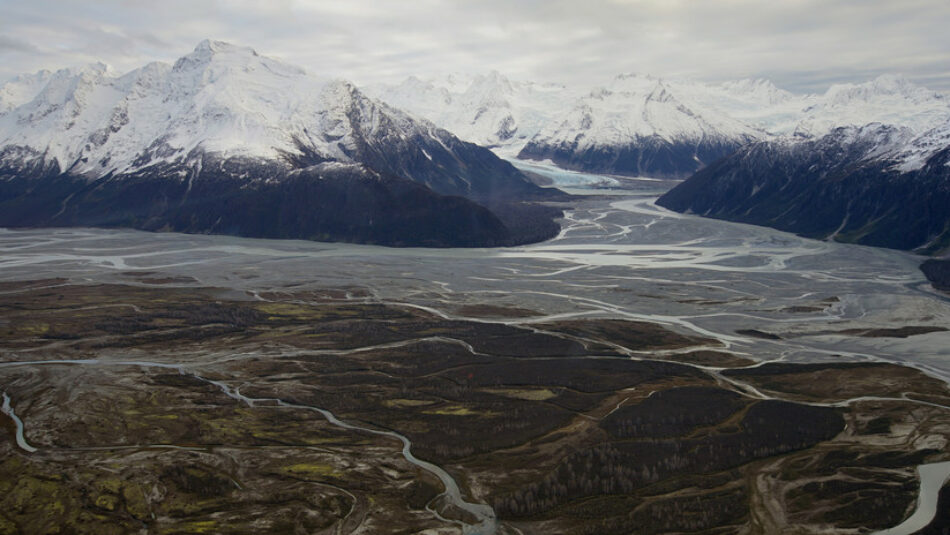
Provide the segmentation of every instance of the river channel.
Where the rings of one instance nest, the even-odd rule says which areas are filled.
[[[566,214],[560,235],[546,242],[520,247],[492,249],[398,249],[372,246],[80,228],[68,229],[0,230],[0,281],[66,278],[73,282],[138,284],[128,274],[146,273],[172,281],[168,286],[220,287],[248,297],[265,292],[333,288],[360,290],[353,299],[414,306],[456,317],[459,304],[490,304],[539,310],[543,315],[509,322],[526,323],[577,317],[615,317],[660,323],[681,332],[714,338],[733,353],[761,361],[809,362],[830,360],[891,361],[918,368],[931,376],[950,381],[950,332],[932,332],[904,338],[863,338],[844,331],[898,328],[907,326],[940,327],[950,325],[950,299],[931,288],[917,268],[922,258],[905,252],[810,240],[770,229],[672,213],[654,205],[655,198],[670,184],[645,179],[627,182],[625,190],[574,190],[585,195]],[[480,519],[467,529],[472,533],[492,532],[495,519],[489,507],[464,501],[454,480],[440,468],[413,457],[409,441],[400,434],[354,426],[317,407],[297,407],[320,412],[332,425],[387,436],[402,441],[405,459],[442,480],[449,501]],[[536,166],[532,169],[564,184],[614,186],[616,182],[592,175],[568,174]],[[935,500],[945,476],[937,483],[922,486],[921,507]],[[23,439],[22,425],[5,393],[3,410],[20,424],[17,440]],[[223,384],[218,384],[226,394],[249,404],[256,402]],[[938,480],[934,467],[920,469],[926,481]]]

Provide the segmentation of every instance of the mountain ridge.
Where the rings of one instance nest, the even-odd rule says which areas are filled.
[[[617,75],[610,83],[588,88],[570,88],[511,80],[499,73],[479,77],[409,78],[401,84],[373,87],[371,93],[382,101],[389,101],[458,134],[461,138],[489,146],[506,158],[549,160],[563,167],[583,171],[627,175],[686,176],[751,141],[819,138],[840,126],[861,126],[875,122],[907,127],[920,134],[950,119],[950,102],[944,94],[920,87],[897,75],[884,75],[860,84],[836,84],[819,94],[793,94],[764,79],[746,79],[714,83],[662,78],[637,73]],[[484,93],[487,86],[494,98],[472,101],[470,95]],[[676,100],[665,113],[644,114],[642,110],[657,110]]]
[[[280,238],[283,234],[396,245],[505,245],[534,241],[556,233],[555,213],[542,207],[524,205],[525,218],[538,228],[520,229],[517,214],[504,206],[509,203],[565,198],[559,191],[535,187],[524,175],[486,149],[458,140],[451,133],[369,98],[349,81],[307,74],[303,69],[263,56],[249,48],[206,39],[172,65],[154,62],[119,76],[102,63],[54,72],[33,98],[0,115],[0,181],[4,182],[0,204],[7,207],[0,226],[67,224],[116,225],[216,233],[221,226],[194,213],[186,223],[178,213],[200,191],[210,196],[203,205],[213,213],[227,209],[214,198],[247,199],[248,190],[281,197],[285,208],[304,212],[308,207],[270,191],[286,182],[311,196],[312,209],[335,211],[325,200],[345,193],[344,205],[353,206],[352,196],[382,213],[395,214],[399,198],[412,198],[425,204],[421,211],[404,205],[406,214],[417,213],[422,220],[437,222],[443,209],[454,213],[443,226],[467,233],[454,238],[434,229],[420,233],[420,224],[403,223],[403,230],[355,231],[367,225],[354,219],[361,209],[337,214],[350,222],[333,232],[331,221],[321,219],[319,228],[273,233],[262,224],[237,226],[233,233]],[[92,204],[98,198],[82,192],[92,183],[139,207],[140,214],[103,218]],[[48,207],[25,218],[12,216],[14,204],[34,204]],[[143,206],[131,197],[130,184],[142,195],[151,195]],[[275,222],[282,217],[280,203],[270,207],[269,216]],[[508,223],[500,223],[491,206],[507,214]],[[324,182],[301,189],[301,181]],[[39,179],[48,189],[34,187]]]
[[[950,143],[927,144],[939,133],[945,133],[950,127],[950,120],[945,126],[918,135],[908,128],[875,123],[859,127],[850,126],[840,127],[820,138],[804,141],[779,140],[759,142],[745,147],[700,171],[659,198],[657,204],[665,208],[704,216],[772,227],[810,237],[914,251],[923,254],[937,255],[950,250]]]

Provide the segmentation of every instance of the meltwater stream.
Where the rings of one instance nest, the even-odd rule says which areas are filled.
[[[11,399],[6,392],[2,392],[2,406],[0,406],[0,411],[12,419],[15,425],[16,429],[15,439],[18,447],[25,451],[32,453],[38,450],[27,442],[24,435],[24,425],[21,419],[16,414],[11,404]]]
[[[533,310],[537,316],[502,320],[513,325],[572,318],[617,317],[663,324],[677,331],[705,337],[736,355],[762,361],[807,362],[834,360],[892,362],[915,367],[932,376],[950,381],[950,332],[938,331],[902,338],[864,338],[847,332],[915,326],[942,328],[950,326],[950,299],[932,290],[917,267],[923,258],[904,252],[805,239],[775,230],[673,213],[656,206],[653,201],[667,184],[644,180],[625,191],[573,191],[589,195],[567,211],[559,236],[546,242],[520,247],[492,249],[398,249],[373,246],[81,228],[71,229],[0,230],[0,282],[48,279],[46,286],[68,283],[150,285],[148,278],[163,279],[162,287],[217,287],[240,299],[275,291],[306,295],[307,290],[339,289],[351,302],[396,303],[463,316],[461,305],[489,305]],[[490,531],[495,521],[486,505],[465,503],[459,495],[458,506],[480,519],[473,532]],[[407,461],[438,475],[451,502],[459,487],[411,455],[406,439],[389,435],[402,441]],[[571,184],[615,185],[613,181],[571,175]],[[773,335],[765,339],[750,332]]]
[[[672,213],[654,206],[655,192],[589,197],[568,211],[561,234],[553,240],[523,247],[488,249],[420,249],[114,230],[76,229],[0,230],[0,281],[68,278],[71,282],[141,284],[141,277],[165,278],[164,286],[200,286],[230,289],[245,295],[337,288],[357,293],[363,301],[404,303],[449,311],[464,304],[489,304],[535,310],[543,317],[618,317],[659,323],[687,333],[714,339],[735,353],[756,359],[796,362],[837,359],[896,362],[918,368],[931,375],[950,380],[950,333],[937,331],[904,338],[865,338],[840,333],[847,331],[914,326],[945,328],[950,324],[950,300],[931,289],[917,267],[923,259],[904,252],[810,240],[774,230]],[[781,340],[750,336],[749,331],[772,333]]]
[[[489,505],[468,502],[463,497],[457,483],[452,476],[439,466],[417,458],[411,452],[412,443],[407,437],[393,431],[373,429],[341,421],[330,411],[322,408],[288,402],[275,398],[253,398],[243,395],[236,389],[232,389],[223,382],[210,380],[194,374],[182,371],[182,372],[219,387],[227,396],[252,406],[260,402],[275,402],[282,407],[314,411],[320,414],[331,424],[340,428],[393,438],[401,442],[403,446],[401,452],[406,461],[436,476],[442,483],[444,487],[443,493],[435,499],[443,498],[450,504],[471,514],[477,521],[471,524],[446,519],[427,505],[429,510],[444,520],[460,524],[465,535],[491,535],[497,531],[496,515]],[[144,363],[134,363],[138,365],[144,365]]]
[[[0,362],[0,368],[28,366],[60,365],[127,366],[172,370],[218,387],[224,395],[252,407],[259,403],[276,403],[280,407],[313,411],[322,415],[330,424],[344,429],[392,438],[402,442],[401,454],[407,462],[435,476],[442,482],[444,489],[443,493],[432,500],[427,508],[440,519],[460,525],[464,535],[490,535],[496,533],[497,527],[496,517],[492,508],[485,504],[473,503],[465,500],[455,479],[442,468],[434,464],[417,458],[411,453],[412,443],[407,437],[393,431],[373,429],[345,422],[339,419],[331,412],[322,408],[292,403],[276,398],[253,398],[242,394],[221,381],[212,380],[186,370],[186,364],[139,361],[115,361],[92,359],[62,360]],[[20,448],[34,454],[38,449],[28,444],[24,437],[24,424],[15,414],[10,404],[10,397],[4,391],[3,396],[2,412],[9,415],[15,422],[17,427],[16,441]],[[431,507],[431,503],[441,498],[448,504],[470,514],[476,520],[470,523],[448,519]]]
[[[926,464],[918,466],[918,475],[920,482],[919,494],[916,508],[913,514],[900,524],[892,528],[876,532],[872,535],[911,535],[926,527],[934,517],[937,511],[940,490],[950,479],[950,461],[945,462]]]

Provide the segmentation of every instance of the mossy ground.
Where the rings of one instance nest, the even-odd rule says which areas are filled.
[[[865,395],[906,395],[940,403],[950,398],[945,385],[903,366],[780,365],[741,370],[749,361],[722,351],[692,350],[713,342],[640,322],[589,320],[519,326],[442,318],[413,308],[346,301],[368,296],[353,288],[297,294],[277,292],[260,301],[229,296],[215,289],[55,283],[6,284],[0,299],[0,347],[6,360],[98,359],[98,363],[0,367],[0,383],[26,424],[26,437],[39,451],[31,455],[16,448],[11,420],[0,429],[0,533],[123,533],[142,530],[158,533],[314,532],[326,529],[413,532],[446,525],[425,509],[439,493],[440,483],[402,459],[398,440],[334,427],[315,411],[262,401],[250,406],[226,394],[212,379],[248,396],[328,409],[347,422],[400,432],[412,441],[415,456],[445,466],[473,498],[494,505],[505,522],[514,522],[526,533],[623,533],[632,525],[651,525],[653,531],[723,532],[757,527],[764,480],[788,523],[806,531],[823,526],[882,526],[901,516],[914,497],[914,465],[944,458],[950,430],[948,411],[903,401],[855,404],[835,410],[796,404],[776,406],[738,395],[720,378],[690,364],[736,369],[727,375],[789,400],[834,401]],[[827,429],[805,440],[808,430],[787,434],[764,417],[783,423],[825,422]],[[469,311],[494,317],[524,317],[531,311],[483,307]],[[622,352],[662,350],[665,361],[625,359]],[[148,361],[171,367],[130,364]],[[875,514],[885,504],[892,513]]]

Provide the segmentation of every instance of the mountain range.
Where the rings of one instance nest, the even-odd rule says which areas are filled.
[[[765,80],[742,80],[715,84],[624,74],[602,86],[586,89],[511,80],[498,73],[422,80],[413,76],[400,84],[370,86],[366,92],[345,80],[319,75],[228,43],[205,41],[173,64],[155,62],[121,75],[102,64],[20,76],[0,86],[0,226],[120,226],[144,229],[425,246],[499,246],[539,241],[557,234],[560,211],[548,202],[570,199],[556,189],[538,187],[502,157],[552,161],[561,167],[608,174],[691,177],[658,200],[659,205],[683,212],[769,226],[813,237],[904,249],[938,255],[950,249],[950,165],[950,100],[945,96],[889,74],[861,84],[836,84],[821,94],[795,95]]]
[[[515,168],[486,149],[460,140],[445,130],[366,96],[350,82],[316,75],[242,47],[208,39],[172,65],[156,62],[121,75],[101,64],[19,77],[0,87],[0,226],[120,226],[154,230],[225,233],[256,237],[337,240],[395,245],[492,246],[538,241],[556,233],[558,210],[526,202],[564,198],[560,192],[535,186]]]
[[[666,208],[711,217],[774,227],[811,237],[908,250],[938,256],[950,250],[950,100],[946,95],[916,85],[899,76],[884,75],[864,83],[832,85],[825,93],[794,95],[765,80],[743,80],[714,84],[623,74],[604,86],[585,91],[511,81],[496,73],[489,76],[423,81],[416,78],[375,94],[451,128],[509,158],[548,160],[565,168],[601,173],[688,178],[656,202]],[[543,90],[545,99],[531,98]]]
[[[915,86],[900,78],[887,76],[865,84],[832,87],[822,98],[810,97],[795,122],[774,121],[776,135],[747,145],[704,168],[660,198],[656,204],[674,210],[723,219],[768,226],[815,238],[908,250],[927,255],[940,255],[950,251],[950,102],[944,95]]]
[[[835,84],[822,94],[792,94],[763,79],[712,83],[667,79],[638,74],[620,75],[607,84],[583,90],[554,85],[511,81],[498,73],[469,77],[455,75],[427,80],[412,77],[397,85],[371,87],[370,91],[380,99],[428,119],[467,140],[491,147],[501,156],[550,161],[567,169],[623,175],[683,178],[750,143],[785,139],[804,140],[820,138],[839,126],[861,126],[876,122],[908,128],[922,134],[950,119],[947,96],[915,85],[900,76],[884,75],[863,84]]]
[[[950,127],[949,123],[917,135],[911,129],[876,123],[856,127],[852,126],[838,127],[822,137],[804,141],[782,140],[753,143],[701,170],[660,198],[656,204],[673,210],[741,222],[768,226],[815,238],[910,250],[925,254],[939,254],[950,247]]]

